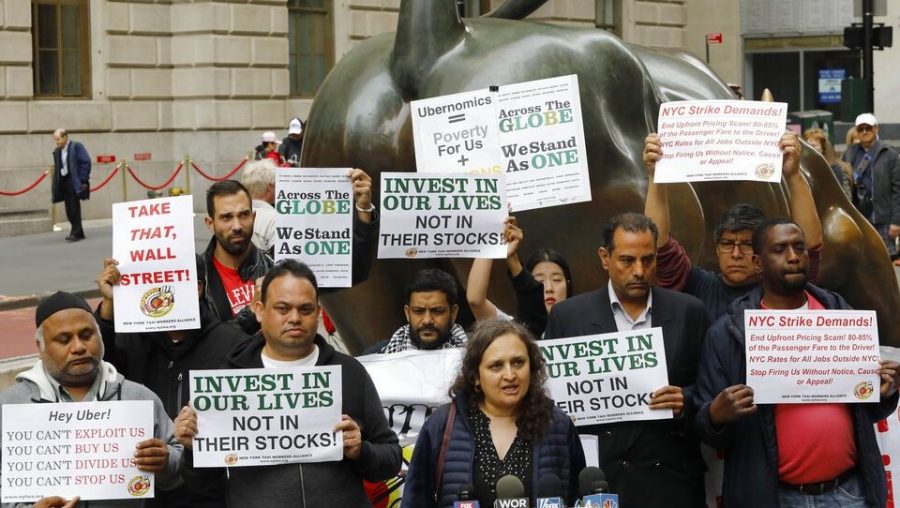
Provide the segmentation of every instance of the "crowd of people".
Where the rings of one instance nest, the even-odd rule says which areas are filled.
[[[468,331],[458,322],[461,295],[454,276],[430,267],[415,274],[406,286],[405,323],[391,337],[375,338],[365,354],[389,354],[412,350],[463,349],[460,369],[450,389],[451,402],[433,410],[421,429],[405,479],[401,507],[451,507],[464,490],[488,507],[498,498],[497,481],[508,474],[521,479],[526,496],[534,500],[540,479],[554,474],[561,482],[561,496],[571,503],[582,494],[577,478],[586,461],[579,433],[595,434],[608,485],[626,507],[702,507],[706,505],[700,442],[718,448],[726,459],[722,501],[727,508],[764,506],[887,507],[886,478],[872,425],[897,409],[900,365],[890,360],[880,362],[879,404],[756,404],[745,375],[744,316],[745,310],[849,309],[840,295],[816,286],[824,236],[810,188],[800,169],[801,145],[793,133],[781,137],[783,176],[790,195],[790,217],[767,218],[753,205],[735,205],[723,215],[713,238],[718,271],[697,267],[670,231],[668,185],[654,182],[654,170],[664,151],[658,135],[649,134],[642,152],[649,183],[644,213],[624,213],[607,219],[599,230],[598,262],[609,278],[607,285],[577,294],[568,263],[552,246],[535,250],[523,264],[517,252],[525,234],[514,216],[504,223],[508,274],[517,299],[516,309],[501,310],[489,299],[491,260],[474,260],[464,293],[477,323]],[[272,261],[275,169],[299,153],[303,124],[295,118],[283,143],[272,133],[263,134],[260,160],[248,165],[240,182],[229,180],[212,185],[206,195],[207,221],[214,238],[196,258],[200,329],[163,332],[116,333],[113,288],[119,281],[118,260],[106,258],[96,282],[103,298],[95,310],[79,297],[61,291],[41,303],[34,313],[40,359],[0,396],[0,404],[108,400],[153,400],[154,437],[138,444],[133,456],[140,470],[157,473],[156,497],[148,505],[172,507],[369,506],[363,481],[379,482],[399,474],[402,450],[386,419],[376,386],[362,364],[317,331],[322,314],[316,275],[299,260]],[[341,419],[333,427],[344,435],[342,461],[220,469],[194,467],[193,440],[199,433],[197,414],[189,405],[188,373],[196,369],[298,368],[341,365],[342,387]],[[663,329],[668,383],[650,394],[650,410],[671,410],[673,418],[576,427],[548,395],[546,366],[538,347],[541,340],[652,328]],[[815,132],[806,135],[819,148],[856,205],[880,228],[886,241],[900,234],[900,179],[897,154],[877,140],[877,120],[862,114],[855,125],[860,142],[847,149],[840,164],[826,138]],[[366,279],[373,260],[378,221],[369,174],[355,168],[346,175],[353,185],[353,284]],[[77,197],[77,148],[58,130],[64,182]],[[78,501],[47,494],[34,507],[82,506]],[[137,500],[90,502],[94,506],[132,506]],[[897,185],[885,195],[879,186],[897,176]]]

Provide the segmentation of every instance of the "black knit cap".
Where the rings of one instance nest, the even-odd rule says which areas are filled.
[[[82,297],[67,292],[59,291],[47,298],[38,305],[35,312],[35,321],[36,327],[40,327],[43,322],[52,315],[63,310],[75,308],[84,310],[92,314],[92,309]]]

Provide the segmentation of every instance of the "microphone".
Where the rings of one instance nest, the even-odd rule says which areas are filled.
[[[459,499],[453,503],[453,508],[480,508],[479,502],[475,497],[475,488],[473,484],[462,484],[459,489],[457,497]]]
[[[536,508],[565,508],[565,503],[562,494],[562,483],[560,479],[557,475],[551,473],[541,477],[538,481],[536,488]]]
[[[609,492],[609,486],[607,481],[599,480],[592,482],[591,486],[591,490],[592,490],[591,494],[600,494]]]
[[[512,475],[506,475],[497,480],[496,488],[497,498],[494,503],[494,508],[529,508],[529,500],[525,495],[525,489],[520,479]]]
[[[604,472],[599,467],[589,466],[583,469],[579,474],[578,478],[579,492],[579,497],[583,498],[594,493],[593,486],[594,482],[605,481],[606,479]]]

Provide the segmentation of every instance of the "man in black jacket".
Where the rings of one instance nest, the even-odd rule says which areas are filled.
[[[107,258],[97,281],[102,300],[95,313],[105,347],[104,360],[114,365],[125,378],[144,385],[160,398],[169,417],[174,419],[189,400],[189,370],[220,368],[234,347],[248,339],[247,335],[234,327],[224,324],[210,312],[204,298],[200,297],[201,328],[197,329],[162,332],[116,333],[114,326],[114,311],[113,288],[121,279],[116,259]],[[225,476],[221,475],[202,485],[185,485],[170,491],[159,491],[151,505],[169,508],[216,508],[225,506],[224,486]],[[205,267],[198,255],[197,270],[198,295],[202,295],[205,278]]]
[[[599,439],[601,465],[606,473],[611,492],[618,492],[622,506],[649,507],[694,508],[705,506],[703,475],[705,469],[700,453],[699,441],[691,430],[693,407],[690,403],[702,341],[708,327],[707,313],[700,301],[692,296],[651,286],[654,280],[658,234],[657,226],[645,215],[626,213],[608,219],[601,232],[600,259],[610,278],[607,287],[567,299],[552,306],[545,335],[546,339],[583,336],[654,327],[662,327],[669,384],[654,391],[649,402],[650,409],[672,409],[675,419],[625,422],[580,427],[580,432],[597,435]]]
[[[256,291],[256,282],[266,274],[273,264],[272,258],[252,244],[255,214],[250,193],[239,181],[226,180],[212,185],[206,192],[207,215],[205,222],[214,235],[206,249],[201,255],[205,265],[207,276],[205,295],[211,312],[224,322],[234,321],[245,333],[254,334],[260,329],[250,306]],[[373,255],[377,230],[377,214],[372,200],[371,179],[362,169],[352,169],[347,176],[353,184],[355,206],[357,212],[353,221],[353,285],[367,278]]]
[[[785,219],[769,219],[758,225],[753,234],[754,263],[762,276],[762,285],[732,303],[727,314],[721,317],[710,329],[705,342],[695,392],[696,426],[703,442],[725,451],[724,505],[733,508],[806,506],[835,507],[885,507],[887,497],[886,476],[875,435],[874,423],[892,414],[897,405],[897,385],[900,380],[900,365],[891,361],[881,363],[880,403],[767,404],[755,405],[752,387],[746,386],[745,311],[755,309],[791,310],[800,309],[851,309],[840,295],[808,284],[809,257],[803,232],[797,224]]]
[[[89,183],[91,168],[91,157],[81,142],[71,141],[65,129],[57,129],[52,136],[57,147],[53,152],[54,166],[54,172],[52,176],[52,203],[64,202],[66,214],[71,226],[70,234],[65,239],[71,242],[83,240],[85,236],[82,224],[80,200],[88,200],[90,196],[90,187]]]
[[[274,266],[263,280],[259,300],[252,304],[262,331],[229,354],[225,367],[233,369],[340,365],[342,378],[341,421],[335,423],[334,431],[342,430],[344,456],[342,461],[231,468],[228,477],[227,500],[229,506],[264,506],[268,508],[294,507],[307,508],[330,506],[353,507],[370,506],[361,480],[382,481],[397,474],[401,466],[401,452],[396,435],[388,426],[376,388],[362,365],[351,357],[335,351],[317,332],[319,311],[317,283],[314,274],[306,265],[294,260],[285,260]],[[191,407],[184,407],[176,420],[175,436],[186,447],[184,476],[188,483],[202,482],[210,470],[193,468],[192,438],[203,430],[197,428],[197,414]]]

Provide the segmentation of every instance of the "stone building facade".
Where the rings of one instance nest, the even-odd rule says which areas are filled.
[[[212,176],[225,174],[255,147],[263,130],[273,130],[282,137],[291,117],[306,118],[315,88],[336,60],[365,38],[395,29],[400,0],[0,0],[0,190],[18,189],[30,184],[51,161],[52,131],[63,126],[87,146],[92,155],[114,155],[118,161],[125,160],[144,181],[155,185],[165,180],[186,155]],[[702,34],[708,30],[710,6],[716,4],[716,19],[727,20],[725,32],[739,25],[739,8],[714,0],[550,0],[529,18],[554,23],[595,26],[601,17],[625,41],[661,49],[690,50],[703,59]],[[86,218],[109,217],[111,202],[146,197],[146,192],[128,177],[124,190],[119,175],[107,187],[95,193],[83,209]],[[728,81],[740,80],[740,44],[736,35],[716,50],[720,74]],[[0,209],[47,207],[50,186],[45,182],[35,190],[18,197],[0,197]],[[198,212],[204,209],[202,194],[209,182],[192,173],[189,182]],[[483,13],[500,4],[500,0],[459,0],[462,8]],[[92,182],[95,186],[114,169],[114,164],[95,164]],[[150,153],[150,160],[132,162],[136,154]],[[172,185],[186,185],[184,170]]]

